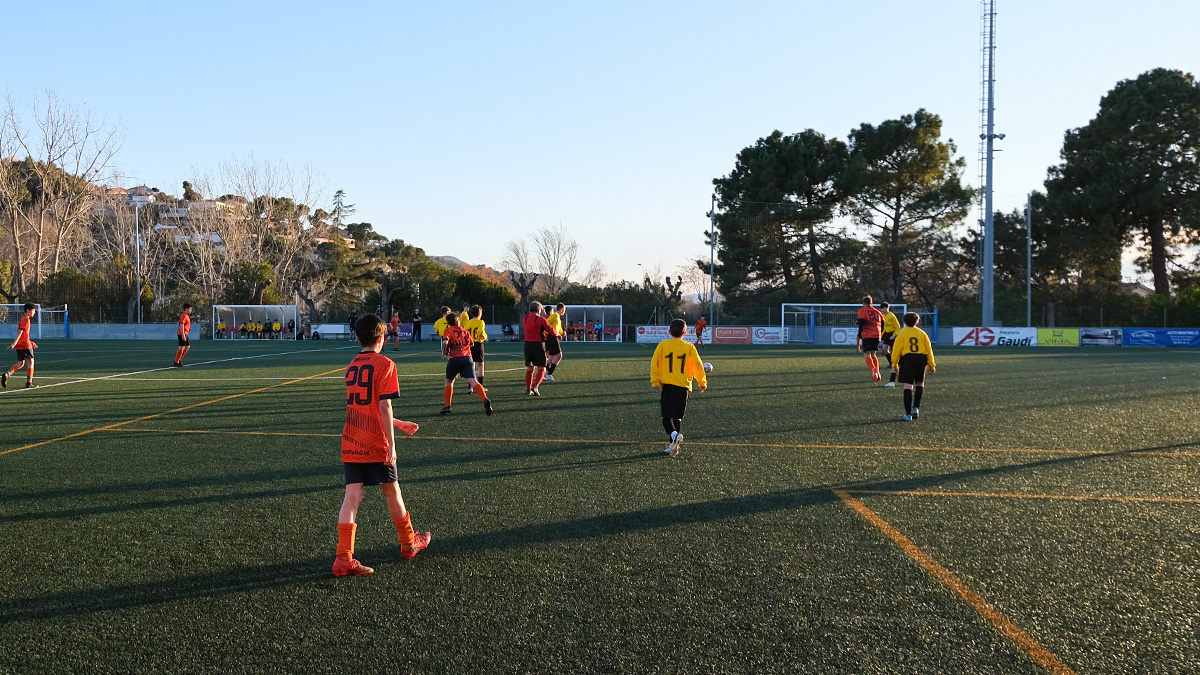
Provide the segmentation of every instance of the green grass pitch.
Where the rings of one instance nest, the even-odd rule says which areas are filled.
[[[370,487],[362,507],[356,556],[377,573],[363,578],[332,578],[337,513],[343,492],[338,446],[345,399],[340,376],[355,350],[348,342],[200,342],[180,369],[171,369],[172,343],[43,341],[37,357],[38,389],[25,391],[19,374],[0,398],[0,673],[108,672],[961,673],[1194,673],[1200,647],[1200,352],[1147,349],[938,350],[939,372],[930,377],[920,420],[903,424],[900,391],[871,383],[861,358],[849,348],[708,347],[711,391],[691,398],[680,457],[668,459],[649,374],[649,346],[566,344],[566,359],[539,399],[524,396],[519,345],[491,345],[487,382],[497,409],[492,418],[459,386],[452,415],[440,416],[443,365],[432,342],[388,351],[402,375],[396,416],[421,423],[416,438],[398,438],[400,483],[417,528],[434,532],[433,545],[410,562],[402,560],[380,491]],[[1051,657],[1038,657],[917,562],[919,554],[935,562]],[[910,542],[905,549],[848,502],[853,499]]]

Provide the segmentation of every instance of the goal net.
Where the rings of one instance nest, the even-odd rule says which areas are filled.
[[[212,334],[213,339],[247,340],[296,339],[301,324],[297,305],[213,305]]]
[[[858,330],[857,317],[862,304],[855,304],[782,303],[782,324],[785,342],[798,343],[844,345],[855,345]],[[908,311],[906,303],[893,303],[890,310],[899,318]]]

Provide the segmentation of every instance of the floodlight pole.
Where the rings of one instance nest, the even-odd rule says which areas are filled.
[[[137,312],[137,322],[140,326],[142,322],[141,291],[140,241],[140,230],[139,215],[141,203],[135,201],[135,242],[136,276]]]
[[[1032,207],[1031,205],[1032,193],[1027,194],[1027,263],[1026,267],[1027,277],[1027,327],[1031,327],[1031,305],[1032,295],[1031,291],[1032,287],[1032,237],[1031,233],[1032,223]]]
[[[711,198],[711,208],[709,213],[710,219],[710,291],[709,295],[710,307],[710,311],[709,324],[715,326],[715,294],[714,290],[715,274],[715,219],[716,197],[715,192]]]
[[[984,248],[982,276],[982,312],[981,325],[988,327],[994,326],[994,237],[993,170],[994,140],[998,137],[994,132],[994,94],[995,74],[994,70],[995,50],[995,0],[989,0],[987,8],[987,40],[986,44],[987,72],[987,116],[985,137],[986,145],[986,171],[984,209]]]

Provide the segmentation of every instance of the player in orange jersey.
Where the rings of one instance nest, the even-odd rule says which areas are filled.
[[[695,325],[695,334],[696,338],[695,345],[697,348],[703,345],[703,340],[704,332],[708,324],[707,320],[701,315]]]
[[[27,378],[25,388],[34,388],[33,378],[34,374],[34,355],[33,351],[38,346],[30,339],[30,327],[32,317],[36,315],[37,306],[32,303],[24,303],[23,308],[23,313],[18,322],[18,332],[15,340],[9,346],[9,350],[16,350],[18,362],[4,373],[0,374],[0,386],[6,387],[8,379],[23,367],[26,368]]]
[[[354,332],[363,349],[351,362],[344,376],[347,390],[346,417],[342,437],[341,450],[345,479],[345,497],[339,513],[337,555],[332,568],[334,576],[371,574],[374,570],[353,558],[357,513],[366,485],[380,485],[392,520],[398,532],[402,556],[409,560],[430,544],[431,533],[417,534],[412,528],[410,514],[405,506],[397,480],[395,437],[392,401],[398,397],[398,380],[394,361],[380,354],[385,344],[385,323],[373,314],[357,318]]]
[[[857,319],[858,327],[858,350],[864,354],[865,360],[871,372],[873,381],[879,381],[881,377],[879,370],[879,362],[876,354],[882,332],[883,316],[881,312],[872,306],[873,299],[869,295],[862,298],[863,307],[858,311]]]
[[[192,312],[192,306],[189,304],[184,304],[177,325],[177,337],[178,345],[176,355],[173,364],[174,367],[182,367],[182,359],[190,348],[189,334],[191,326],[191,321],[190,316]]]
[[[389,338],[393,339],[393,351],[398,351],[399,339],[399,317],[398,312],[394,311],[388,325]]]
[[[487,415],[491,415],[494,410],[483,386],[476,380],[472,352],[473,340],[470,333],[459,325],[460,316],[450,312],[446,317],[447,323],[443,336],[443,357],[448,359],[444,392],[444,407],[439,413],[444,415],[452,413],[453,384],[456,377],[460,375],[466,380],[471,389],[482,401]]]

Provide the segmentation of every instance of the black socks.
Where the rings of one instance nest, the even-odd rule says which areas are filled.
[[[547,373],[552,375],[556,369],[557,363],[552,363],[547,366]]]
[[[913,407],[913,390],[905,388],[903,394],[905,413],[910,415]]]
[[[923,391],[923,385],[914,385],[913,407],[918,408],[920,407]]]

